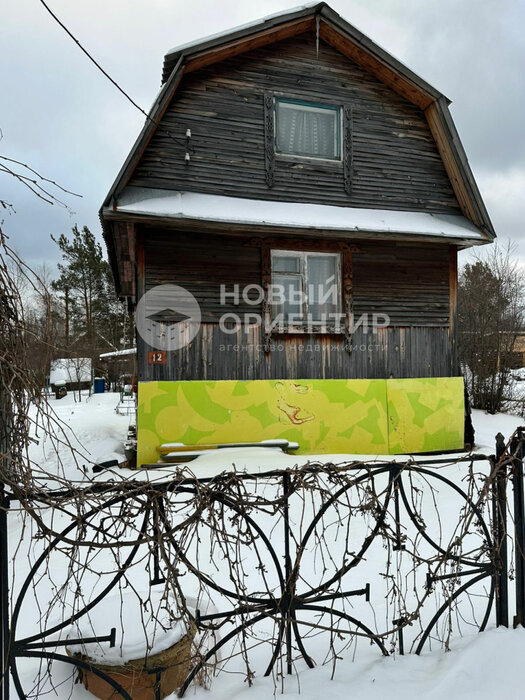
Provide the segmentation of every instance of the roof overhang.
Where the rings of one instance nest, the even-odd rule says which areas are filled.
[[[321,235],[348,240],[375,239],[442,243],[446,242],[461,247],[483,244],[487,242],[485,235],[463,216],[422,212],[342,207],[296,202],[280,202],[214,195],[137,187],[127,187],[112,208],[105,208],[102,213],[107,225],[119,226],[120,256],[124,261],[131,258],[129,229],[135,224],[140,224],[191,231],[203,231],[242,236],[246,238],[269,235],[288,235],[317,238]]]

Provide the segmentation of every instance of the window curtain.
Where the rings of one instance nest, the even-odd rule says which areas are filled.
[[[325,314],[326,320],[333,320],[333,316],[329,316],[338,312],[338,301],[339,291],[337,283],[337,268],[338,258],[334,256],[320,256],[308,255],[307,260],[307,279],[308,309],[312,316],[312,320],[320,321]]]
[[[292,314],[296,319],[302,316],[302,304],[298,300],[302,292],[302,282],[300,276],[296,276],[286,275],[282,273],[277,273],[273,275],[272,284],[277,286],[283,297],[282,303],[274,304],[274,317],[279,314],[283,314],[283,320],[286,324]]]
[[[282,152],[299,155],[308,155],[332,158],[336,157],[337,147],[335,140],[335,134],[334,121],[336,117],[336,113],[325,109],[325,113],[319,111],[300,109],[290,104],[278,103],[278,147]]]

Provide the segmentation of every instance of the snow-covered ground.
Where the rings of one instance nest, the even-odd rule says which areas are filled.
[[[124,461],[123,445],[130,423],[134,422],[134,416],[118,415],[115,410],[121,396],[117,393],[91,394],[84,393],[80,402],[71,392],[61,400],[49,399],[50,407],[63,429],[57,450],[57,442],[46,438],[42,430],[36,431],[34,443],[31,447],[30,456],[34,463],[43,466],[45,472],[73,481],[117,479],[165,479],[170,477],[178,467],[167,466],[151,472],[138,473],[127,469],[107,470],[95,476],[92,472],[92,465],[97,462],[113,460]],[[254,472],[283,467],[302,466],[309,461],[332,462],[346,462],[354,460],[385,460],[381,455],[285,455],[278,450],[270,452],[256,447],[221,451],[220,456],[212,452],[185,465],[200,478],[213,476],[225,470],[246,468]],[[476,409],[472,414],[476,435],[476,451],[491,455],[494,451],[495,435],[500,431],[507,439],[519,425],[525,424],[525,419],[507,414],[490,415]],[[403,462],[407,457],[401,455],[395,458]],[[66,438],[75,451],[71,451]]]
[[[512,700],[523,697],[523,681],[520,670],[525,648],[525,630],[495,629],[492,621],[487,632],[479,634],[466,628],[463,636],[452,637],[451,652],[447,653],[438,645],[419,656],[412,655],[383,657],[363,642],[355,654],[350,648],[338,663],[333,680],[331,664],[323,665],[322,658],[317,658],[319,665],[311,671],[299,663],[300,672],[284,682],[285,697],[289,699],[318,700],[329,693],[333,700],[345,700],[349,696],[371,700],[387,697],[393,699],[437,698],[491,700],[500,696]],[[75,481],[93,477],[91,467],[93,462],[124,458],[122,446],[131,418],[114,413],[120,395],[107,393],[84,398],[78,404],[71,395],[59,401],[50,400],[56,415],[63,422],[70,441],[80,452],[74,458],[66,445],[61,446],[59,458],[50,440],[33,445],[31,455],[36,462],[44,464],[46,470]],[[191,471],[200,476],[211,476],[231,467],[265,470],[302,464],[313,457],[289,456],[256,449],[222,452],[203,456],[190,464]],[[253,686],[249,689],[241,673],[221,673],[214,679],[210,689],[192,688],[186,696],[204,700],[265,700],[282,692],[281,682],[262,676],[263,667],[257,666]],[[490,416],[475,410],[473,415],[478,451],[488,454],[494,453],[494,436],[500,431],[507,439],[524,421],[518,417],[507,415]],[[96,475],[94,479],[166,479],[176,468],[166,467],[141,473],[122,469],[108,470]],[[91,697],[82,686],[65,682],[58,689],[56,697],[82,700]],[[18,549],[15,569],[17,586],[28,569],[33,554],[25,547]],[[22,522],[14,511],[9,517],[10,551],[15,553],[22,531]],[[47,595],[51,595],[63,581],[62,572],[51,567],[48,573],[51,583],[41,580]],[[445,490],[440,496],[440,511],[446,524],[448,513],[458,506]],[[19,636],[36,632],[35,619],[27,611],[20,621]],[[385,556],[379,542],[377,554],[370,554],[370,568]],[[324,456],[323,460],[350,461],[354,455]],[[27,684],[36,667],[33,662],[27,662]],[[459,483],[463,475],[460,467],[453,467],[455,478]],[[57,514],[55,527],[67,522],[66,518]],[[104,564],[92,563],[90,568],[101,571]],[[360,599],[354,599],[359,615]],[[60,671],[54,681],[61,682]]]
[[[438,651],[418,656],[377,657],[373,660],[346,659],[337,666],[335,677],[331,679],[331,668],[326,666],[304,671],[286,686],[285,700],[347,700],[352,697],[358,700],[493,700],[522,700],[524,683],[521,671],[525,649],[525,629],[508,631],[500,628],[459,639],[450,653]],[[199,700],[268,700],[274,696],[274,684],[270,679],[257,677],[252,688],[248,689],[241,679],[235,677],[222,681],[219,692],[214,684],[210,691],[199,689],[187,696]],[[281,693],[277,688],[275,695]]]
[[[69,392],[66,397],[58,400],[53,397],[48,398],[51,414],[57,421],[53,426],[56,439],[51,440],[42,429],[33,429],[34,442],[30,449],[30,458],[37,465],[41,465],[44,471],[72,481],[84,481],[87,475],[92,475],[92,463],[117,459],[120,463],[125,459],[123,446],[129,424],[135,420],[134,416],[118,415],[115,410],[121,394],[113,393],[94,394],[90,396],[84,391],[79,402],[77,393]],[[35,419],[35,410],[31,415]]]
[[[495,437],[497,433],[502,433],[507,440],[518,427],[525,425],[525,419],[518,416],[507,414],[500,414],[492,415],[479,410],[472,411],[472,418],[475,431],[475,441],[478,450],[483,451],[490,450],[490,454],[494,452]]]

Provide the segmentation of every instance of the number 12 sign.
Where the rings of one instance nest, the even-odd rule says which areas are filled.
[[[148,354],[148,364],[157,365],[166,365],[166,351],[149,351]]]

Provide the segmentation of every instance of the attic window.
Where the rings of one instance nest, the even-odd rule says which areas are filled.
[[[341,111],[339,106],[329,106],[301,101],[276,98],[275,103],[275,136],[276,152],[282,154],[332,160],[341,160]]]

